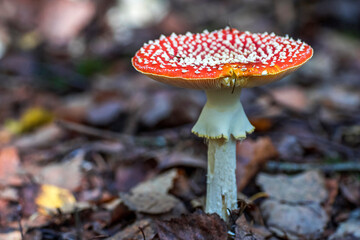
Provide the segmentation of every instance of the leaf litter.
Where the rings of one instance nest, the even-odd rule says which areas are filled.
[[[20,226],[26,239],[99,239],[111,237],[115,239],[171,239],[172,235],[193,239],[358,239],[359,177],[359,85],[359,46],[357,9],[348,1],[341,3],[351,7],[334,7],[334,1],[276,3],[274,9],[271,1],[258,1],[238,7],[237,1],[219,2],[193,1],[191,5],[177,1],[164,5],[167,10],[158,16],[145,15],[141,27],[115,25],[109,22],[115,11],[124,12],[121,2],[94,1],[76,2],[65,0],[57,0],[50,3],[36,0],[0,1],[0,73],[3,79],[0,87],[0,239],[21,239]],[[311,61],[284,81],[263,88],[245,89],[243,97],[245,111],[257,130],[237,147],[239,205],[230,223],[225,223],[215,216],[194,211],[202,208],[206,183],[206,148],[202,140],[191,135],[190,130],[200,112],[206,96],[197,92],[163,86],[135,73],[131,68],[129,58],[143,42],[157,38],[160,34],[183,33],[216,26],[226,26],[228,20],[212,17],[220,13],[244,29],[257,28],[259,32],[281,29],[288,32],[295,31],[299,37],[316,46],[315,55]],[[50,215],[42,215],[41,205],[52,211]],[[136,6],[137,15],[145,10],[141,4]],[[148,5],[153,0],[138,1]],[[268,16],[275,16],[278,21],[271,21]],[[161,6],[163,1],[156,1],[156,6]],[[277,12],[288,12],[286,16]],[[317,168],[319,172],[308,171]],[[179,4],[181,13],[176,8]]]

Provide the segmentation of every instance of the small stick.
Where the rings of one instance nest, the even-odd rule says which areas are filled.
[[[143,227],[138,227],[142,234],[143,238],[143,240],[146,240],[145,234],[142,228]]]
[[[266,170],[272,172],[280,171],[281,172],[296,172],[314,169],[316,169],[327,172],[360,172],[360,162],[345,162],[329,164],[319,163],[297,163],[279,162],[271,161],[266,164]]]
[[[21,213],[22,206],[20,205],[19,204],[17,208],[18,218],[17,217],[18,221],[19,231],[21,235],[21,240],[25,240],[24,233],[23,234],[23,229],[21,221],[22,218]]]
[[[59,126],[68,130],[77,132],[91,136],[100,138],[105,139],[117,141],[121,141],[127,144],[133,145],[134,143],[138,145],[145,145],[157,147],[164,145],[163,142],[158,143],[160,142],[159,141],[157,137],[138,137],[132,136],[125,134],[117,133],[88,126],[76,123],[66,121],[62,120],[55,121],[57,122],[55,123]]]
[[[79,214],[79,212],[78,208],[75,208],[75,221],[76,235],[76,239],[79,240],[83,239],[82,236],[81,226],[81,222]]]

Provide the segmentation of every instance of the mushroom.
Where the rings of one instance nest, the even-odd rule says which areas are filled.
[[[227,28],[210,32],[206,30],[202,33],[193,34],[188,32],[184,35],[171,34],[167,37],[161,35],[159,40],[150,41],[141,48],[132,59],[132,64],[136,70],[158,81],[178,87],[206,90],[207,101],[192,132],[198,136],[206,139],[208,143],[208,162],[206,208],[206,213],[216,213],[224,219],[228,218],[228,209],[232,210],[237,207],[237,191],[235,171],[236,165],[236,141],[245,139],[247,134],[252,133],[254,129],[245,114],[239,98],[242,88],[259,86],[273,82],[296,70],[311,58],[313,54],[312,48],[300,40],[294,40],[288,37],[281,37],[274,34],[242,32],[227,27]]]

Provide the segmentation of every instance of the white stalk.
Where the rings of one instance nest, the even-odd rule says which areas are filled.
[[[216,213],[224,219],[227,219],[228,213],[227,209],[232,210],[237,207],[237,191],[235,170],[236,168],[236,140],[245,138],[247,133],[251,133],[254,129],[247,118],[240,102],[240,97],[241,89],[234,89],[233,93],[232,89],[210,90],[206,91],[207,101],[197,122],[192,130],[194,134],[208,139],[208,163],[207,186],[206,213]]]
[[[206,208],[206,213],[216,213],[226,220],[228,216],[228,209],[231,210],[237,208],[237,191],[235,170],[236,168],[236,141],[232,136],[228,142],[220,139],[210,139],[208,145],[208,162],[207,185]]]

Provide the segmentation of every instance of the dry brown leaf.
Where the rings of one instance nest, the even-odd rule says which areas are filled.
[[[7,187],[5,188],[0,190],[0,199],[15,201],[18,201],[19,196],[18,192],[15,188]]]
[[[1,129],[0,130],[0,147],[5,145],[5,144],[9,143],[14,136],[14,134],[13,134],[8,130],[4,128],[3,128]]]
[[[82,1],[60,0],[55,0],[51,1],[46,1],[44,5],[41,10],[39,23],[40,22],[39,30],[50,42],[61,45],[66,43],[74,38],[89,22],[95,13],[95,8],[94,4],[90,1]]]
[[[341,192],[348,201],[358,206],[360,206],[360,181],[354,176],[349,176],[343,178],[340,183],[340,188]]]
[[[42,168],[38,176],[40,183],[53,185],[73,191],[79,188],[81,184],[82,177],[83,177],[81,169],[81,164],[85,155],[85,151],[81,150],[77,150],[79,151],[74,152],[72,157],[66,161],[60,163],[54,164],[49,165]]]
[[[134,193],[154,192],[161,193],[165,194],[169,192],[169,190],[173,187],[174,181],[178,174],[178,173],[177,169],[173,169],[168,171],[158,175],[158,176],[145,182],[139,184],[132,189],[131,192]]]
[[[257,227],[253,226],[247,222],[244,216],[245,215],[243,215],[236,220],[235,234],[236,232],[235,239],[236,240],[244,240],[248,239],[255,240],[262,240],[267,239],[273,234],[265,228],[263,227]]]
[[[154,167],[154,160],[151,159],[147,161],[139,161],[128,163],[122,163],[116,168],[115,173],[115,177],[116,189],[120,192],[127,192],[132,188],[151,176],[153,173]]]
[[[294,86],[286,86],[288,87],[276,88],[271,91],[272,95],[277,102],[289,108],[300,111],[305,111],[307,107],[308,103],[307,98],[304,92],[301,88]]]
[[[122,195],[121,197],[125,204],[132,210],[139,212],[151,214],[161,214],[166,213],[172,210],[180,201],[176,198],[168,194],[156,192],[134,192],[136,193],[126,194]]]
[[[328,197],[324,204],[324,208],[330,216],[332,209],[333,205],[339,192],[339,179],[326,179],[326,188],[328,192]]]
[[[110,240],[144,240],[144,238],[141,231],[143,231],[144,235],[145,235],[145,239],[152,240],[155,234],[155,230],[153,225],[150,219],[143,219],[138,221],[127,227],[115,235],[107,239]]]
[[[214,214],[206,214],[202,212],[197,212],[188,215],[184,215],[178,218],[174,218],[170,220],[166,221],[157,221],[157,227],[160,240],[214,240],[227,240],[227,228],[226,224],[218,215]]]
[[[7,185],[12,185],[17,186],[21,185],[22,181],[18,175],[18,173],[20,170],[20,159],[18,153],[17,148],[13,147],[7,147],[0,149],[0,185],[9,186]]]
[[[328,221],[328,217],[326,213],[319,203],[311,202],[301,205],[297,205],[285,203],[271,199],[267,199],[261,205],[261,210],[266,223],[270,231],[281,237],[292,240],[313,239],[319,239],[323,232]]]
[[[360,239],[360,208],[353,210],[350,214],[347,220],[341,223],[338,227],[335,233],[334,233],[327,239],[332,240],[356,240]]]
[[[266,131],[270,130],[273,125],[273,121],[269,118],[264,118],[266,117],[260,118],[262,117],[256,118],[257,117],[253,117],[249,119],[251,123],[255,128],[256,131]]]
[[[35,132],[21,136],[13,144],[21,150],[24,149],[36,148],[40,147],[49,146],[50,144],[54,144],[55,141],[60,139],[65,135],[63,129],[60,128],[54,124],[50,124],[50,125],[45,126],[36,130]]]
[[[137,186],[133,188],[129,194],[122,194],[121,198],[128,207],[132,210],[139,212],[151,214],[161,214],[166,213],[170,211],[181,202],[176,198],[168,194],[169,190],[173,187],[174,181],[178,174],[178,172],[175,168],[171,170],[166,172],[159,175],[158,176],[143,183],[138,184]]]
[[[55,114],[57,119],[59,119],[71,122],[77,123],[81,123],[85,121],[87,113],[93,103],[93,96],[89,94],[75,94],[67,96],[65,99],[63,99],[59,105],[54,111]]]
[[[256,183],[271,197],[280,201],[286,201],[292,203],[299,203],[314,202],[321,203],[328,199],[328,193],[326,189],[325,182],[323,175],[316,171],[310,171],[303,173],[292,176],[288,176],[284,174],[272,175],[262,173],[257,176]]]
[[[5,240],[20,240],[21,238],[21,233],[17,230],[15,231],[4,233],[0,233],[0,239]]]
[[[159,164],[159,168],[162,169],[167,169],[177,167],[187,167],[200,168],[207,169],[207,164],[205,160],[199,157],[194,156],[190,154],[178,151],[174,151],[170,155],[166,157],[166,159]]]
[[[116,199],[114,199],[114,200],[104,205],[104,207],[110,214],[110,222],[108,223],[111,223],[115,221],[128,215],[129,213],[129,209],[128,209],[120,198]]]
[[[267,161],[268,160],[277,156],[278,152],[273,145],[271,139],[268,137],[261,137],[255,141],[248,139],[237,143],[237,165],[236,172],[237,178],[238,190],[241,191],[256,174]]]

